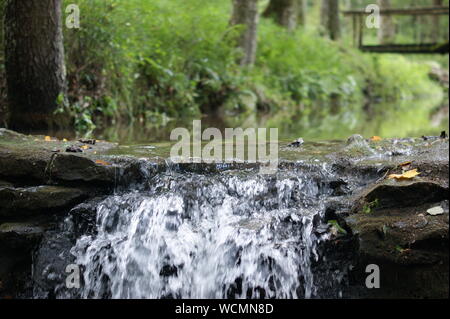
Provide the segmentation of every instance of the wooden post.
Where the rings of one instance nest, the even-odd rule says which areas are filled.
[[[359,48],[362,48],[363,44],[363,38],[364,26],[363,21],[364,23],[363,15],[360,15],[358,16],[359,20]]]

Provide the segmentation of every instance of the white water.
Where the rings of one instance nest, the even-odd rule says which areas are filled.
[[[149,191],[137,191],[109,197],[98,206],[97,213],[98,234],[81,237],[71,251],[76,258],[76,263],[84,266],[84,283],[81,297],[86,298],[246,298],[310,298],[316,295],[315,279],[310,262],[318,258],[316,248],[319,241],[313,230],[313,217],[323,211],[317,184],[305,177],[293,176],[264,177],[256,175],[238,176],[226,174],[212,176],[164,174],[153,181]]]

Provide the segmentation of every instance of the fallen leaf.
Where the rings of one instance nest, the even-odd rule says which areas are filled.
[[[412,179],[421,174],[416,170],[418,169],[413,169],[415,170],[410,170],[405,172],[402,174],[392,174],[387,177],[390,179],[394,179],[398,180],[407,179]]]
[[[427,210],[427,213],[430,215],[435,216],[444,214],[444,210],[441,206],[437,206]]]
[[[401,167],[408,166],[412,164],[412,161],[407,161],[409,162],[405,162],[398,165]]]
[[[95,163],[98,164],[105,166],[109,166],[112,164],[107,162],[106,162],[102,160],[96,160]]]
[[[82,148],[80,149],[86,150],[90,148],[89,146],[85,145],[84,145],[80,147]]]
[[[45,141],[52,141],[52,140],[50,136],[45,136]]]
[[[406,162],[399,165],[400,168],[401,166],[402,171],[405,172],[410,170],[412,165],[412,161],[408,161],[410,162]]]
[[[68,140],[65,138],[63,138],[63,142],[67,142]]]
[[[369,139],[372,141],[378,142],[376,141],[382,141],[382,138],[379,136],[374,136]]]

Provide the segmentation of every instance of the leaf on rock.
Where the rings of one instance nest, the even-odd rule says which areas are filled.
[[[52,140],[50,136],[45,136],[44,140],[48,142],[51,141],[52,141]]]
[[[382,138],[379,136],[374,136],[370,138],[370,140],[375,142],[382,141]]]
[[[399,164],[399,168],[400,166],[403,172],[408,171],[410,170],[412,165],[412,161],[407,161],[409,162],[406,162]]]
[[[418,169],[414,169],[405,172],[402,174],[392,174],[387,177],[390,179],[402,180],[405,179],[412,179],[421,174],[416,170]]]
[[[86,150],[90,148],[88,145],[85,145],[81,146],[81,149]]]
[[[105,161],[101,160],[96,160],[95,163],[101,165],[105,166],[109,166],[112,164]]]
[[[412,164],[412,161],[409,161],[399,164],[400,167],[409,166]]]

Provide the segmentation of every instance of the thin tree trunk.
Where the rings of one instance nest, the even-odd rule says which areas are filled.
[[[264,17],[268,17],[272,18],[280,25],[285,27],[289,30],[293,30],[296,28],[298,20],[299,5],[301,0],[271,0],[268,6],[263,15]]]
[[[258,4],[258,0],[233,0],[233,10],[230,25],[243,25],[244,27],[238,40],[238,46],[243,50],[243,56],[240,62],[240,64],[244,66],[249,65],[253,65],[255,61],[257,48],[257,34],[259,19]]]
[[[322,0],[321,4],[320,13],[320,22],[322,29],[323,30],[327,32],[328,32],[329,24],[329,12],[330,10],[329,3],[330,5],[329,0]]]
[[[341,35],[340,13],[339,8],[339,0],[329,0],[329,16],[328,27],[330,38],[331,39],[335,41],[339,39]]]
[[[298,19],[299,24],[302,26],[306,26],[307,22],[308,3],[308,1],[306,0],[299,0]]]
[[[61,122],[54,117],[53,113],[57,107],[57,100],[61,93],[65,93],[65,71],[61,13],[61,0],[7,0],[5,11],[5,55],[6,75],[8,87],[8,98],[11,116],[10,123],[12,128],[21,129],[44,129],[54,126],[61,126]]]
[[[395,39],[395,27],[393,19],[391,15],[381,15],[380,19],[381,25],[379,30],[378,31],[378,37],[381,44],[386,44],[393,43]],[[389,0],[378,0],[378,6],[379,4],[381,10],[390,8],[391,6],[391,1]]]

